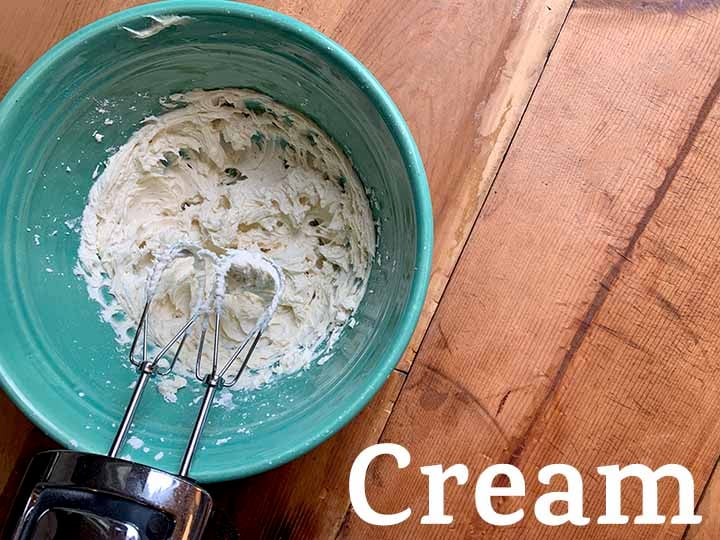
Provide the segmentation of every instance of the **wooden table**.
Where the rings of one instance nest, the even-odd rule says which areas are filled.
[[[281,468],[251,479],[210,486],[224,516],[248,538],[720,538],[720,474],[715,474],[720,453],[720,87],[720,10],[713,2],[691,0],[533,0],[517,1],[475,0],[325,0],[268,0],[260,3],[303,20],[341,42],[376,74],[406,117],[424,157],[433,196],[436,242],[429,298],[410,348],[373,402],[345,429],[314,451]],[[681,463],[693,473],[701,525],[610,526],[546,527],[529,517],[515,527],[491,529],[473,509],[473,481],[487,465],[506,462],[518,466],[525,474],[528,496],[500,502],[506,512],[520,506],[531,515],[533,501],[548,488],[537,483],[537,470],[547,463],[567,463],[579,468],[585,481],[585,512],[594,519],[604,511],[604,487],[595,470],[598,465],[642,463],[654,468],[666,463]],[[75,29],[111,12],[143,2],[128,0],[3,0],[0,10],[0,96],[44,50]],[[380,460],[368,476],[368,495],[376,509],[393,512],[411,504],[414,517],[390,529],[368,526],[349,508],[348,471],[357,453],[377,441],[400,443],[410,451],[414,465],[400,472],[390,460]],[[0,394],[0,522],[28,458],[36,450],[53,445]],[[427,506],[426,478],[417,472],[419,465],[465,463],[471,471],[470,488],[447,484],[446,509],[456,517],[451,527],[418,524]],[[677,486],[671,482],[660,482],[660,512],[672,515],[677,508]],[[640,513],[640,485],[627,485],[623,510],[632,516]]]

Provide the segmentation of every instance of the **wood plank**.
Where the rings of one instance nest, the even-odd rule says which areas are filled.
[[[536,414],[538,420],[516,450],[515,463],[529,471],[536,471],[539,464],[568,460],[586,475],[587,514],[596,517],[604,511],[604,486],[595,473],[596,465],[642,463],[656,469],[666,463],[679,463],[689,468],[698,483],[695,490],[698,496],[716,464],[720,439],[718,354],[720,342],[716,329],[720,319],[720,273],[720,187],[715,180],[720,170],[720,103],[720,78],[706,92],[699,112],[674,156],[663,156],[666,170],[648,205],[644,208],[622,255],[605,275],[574,341],[578,344],[561,379]],[[593,527],[584,532],[584,538],[631,538],[682,537],[685,526],[665,524],[661,527]],[[660,507],[672,515],[678,510],[677,486],[671,481],[660,485]],[[632,514],[640,513],[641,488],[637,483],[626,486],[624,497]],[[534,481],[528,490],[537,496],[543,489]],[[559,528],[553,537],[559,538],[570,531]],[[567,413],[571,413],[575,424],[568,430]],[[706,71],[711,76],[720,77],[720,72]]]
[[[410,504],[414,515],[402,525],[386,528],[368,527],[352,512],[341,533],[342,538],[439,536],[505,538],[634,538],[681,537],[683,526],[669,526],[556,528],[540,527],[532,515],[532,502],[545,490],[535,479],[539,468],[550,463],[570,463],[584,473],[586,513],[595,519],[604,509],[604,488],[593,467],[640,462],[652,466],[675,462],[687,466],[695,476],[697,497],[715,464],[720,434],[717,397],[720,308],[716,299],[719,287],[720,165],[720,111],[716,102],[720,88],[720,11],[695,6],[641,8],[639,2],[580,3],[572,9],[519,130],[431,326],[381,440],[405,445],[413,457],[412,467],[399,472],[391,460],[381,461],[369,473],[368,494],[378,511],[397,511]],[[491,530],[474,512],[473,481],[488,464],[510,462],[520,467],[528,481],[528,495],[521,505],[529,515],[518,526]],[[471,471],[470,486],[447,488],[445,505],[456,518],[451,527],[419,525],[419,517],[426,512],[427,485],[416,467],[437,463],[466,463]],[[671,515],[677,507],[677,488],[669,482],[660,484],[660,508]],[[640,510],[638,485],[626,488],[624,511],[635,516]],[[517,508],[517,499],[502,500],[503,512]]]

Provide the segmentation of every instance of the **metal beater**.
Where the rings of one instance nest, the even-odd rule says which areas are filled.
[[[230,251],[221,257],[191,244],[180,244],[172,247],[159,258],[148,280],[145,303],[131,347],[129,360],[139,371],[138,379],[107,456],[63,450],[43,452],[33,458],[16,497],[2,538],[13,540],[197,540],[201,538],[212,509],[212,497],[188,476],[216,391],[236,384],[247,366],[260,338],[277,308],[284,286],[283,274],[276,264],[262,255],[241,250]],[[194,375],[207,387],[177,475],[156,468],[117,458],[131,425],[147,383],[155,374],[166,375],[172,371],[195,324],[201,324]],[[152,301],[163,273],[169,266],[182,257],[191,257],[196,265],[209,263],[215,268],[214,285],[209,296],[203,294],[187,320],[173,338],[151,357],[148,353],[148,336]],[[220,330],[228,276],[233,272],[254,290],[271,291],[271,300],[251,331],[223,364],[220,360]],[[214,324],[211,370],[204,374],[201,363],[204,344],[212,316]],[[177,347],[167,367],[161,367],[161,360],[177,343]],[[205,276],[198,273],[199,287],[205,292]],[[229,371],[244,352],[243,358],[236,372]],[[141,361],[136,358],[139,342],[142,350]]]

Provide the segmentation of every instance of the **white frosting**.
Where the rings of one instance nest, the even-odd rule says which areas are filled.
[[[150,15],[147,18],[153,21],[150,26],[142,30],[138,30],[123,26],[122,28],[131,34],[135,39],[145,39],[157,34],[166,28],[173,26],[177,26],[187,24],[193,20],[191,17],[174,15],[158,16]]]
[[[102,317],[114,326],[119,342],[126,343],[143,310],[149,273],[169,246],[183,243],[196,245],[220,257],[235,249],[259,253],[275,262],[282,272],[285,287],[276,309],[249,363],[250,372],[242,376],[239,388],[266,383],[274,373],[289,373],[304,367],[322,351],[320,346],[334,341],[364,295],[374,251],[375,233],[367,197],[347,157],[318,126],[304,116],[281,105],[266,96],[249,90],[227,89],[170,96],[172,100],[186,105],[149,119],[109,160],[106,168],[91,189],[83,216],[78,271],[85,277],[91,297],[102,303]],[[170,341],[205,293],[197,261],[185,257],[171,262],[155,286],[149,335],[156,345]],[[228,272],[220,339],[228,350],[243,342],[265,312],[272,296],[245,289],[247,278],[236,270]],[[188,368],[194,366],[196,335],[191,336],[179,360]]]

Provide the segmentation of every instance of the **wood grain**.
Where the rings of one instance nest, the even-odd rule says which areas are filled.
[[[337,37],[374,71],[405,115],[423,157],[431,189],[435,227],[433,266],[426,304],[411,342],[397,368],[404,371],[409,369],[488,192],[570,6],[570,0],[554,0],[518,2],[467,1],[463,2],[438,2],[431,0],[389,3],[379,0],[373,17],[359,17],[340,28]],[[382,46],[376,46],[374,36],[382,35]],[[393,5],[392,10],[380,9],[380,5]]]
[[[369,475],[368,493],[378,511],[398,511],[409,504],[415,513],[404,525],[372,529],[351,513],[341,533],[342,538],[452,537],[523,538],[677,538],[685,534],[683,526],[655,526],[552,528],[539,525],[532,515],[532,502],[547,489],[535,480],[539,468],[550,463],[571,463],[584,474],[586,514],[595,518],[604,511],[604,485],[593,468],[607,464],[683,464],[694,473],[698,497],[717,460],[720,441],[718,353],[720,239],[720,159],[720,110],[716,101],[720,90],[720,15],[716,9],[640,9],[639,3],[583,3],[572,9],[522,123],[424,341],[382,439],[404,445],[412,453],[412,467],[399,472],[390,460],[379,462]],[[526,498],[502,500],[503,512],[522,507],[528,515],[518,526],[492,530],[474,513],[473,481],[487,465],[509,461],[522,469],[528,482]],[[445,501],[456,522],[448,527],[418,525],[427,505],[426,480],[416,468],[437,463],[467,463],[471,472],[470,487],[448,486]],[[671,482],[660,482],[660,508],[671,516],[677,507],[677,487]],[[639,485],[627,484],[623,509],[632,516],[640,512]]]
[[[533,0],[515,5],[491,2],[421,0],[410,3],[389,3],[382,1],[329,0],[319,3],[308,0],[271,0],[256,3],[290,14],[331,35],[369,66],[400,107],[416,137],[427,168],[434,204],[436,244],[433,273],[427,305],[408,352],[399,367],[406,372],[452,271],[568,9],[571,0]],[[401,375],[395,374],[373,406],[338,436],[299,461],[253,480],[217,487],[218,499],[240,530],[270,538],[285,534],[295,537],[332,536],[339,527],[348,506],[346,482],[350,462],[363,447],[375,442],[389,413]],[[101,3],[90,0],[53,2],[12,0],[4,4],[0,27],[0,94],[5,93],[15,79],[52,44],[79,27],[99,17],[142,2],[129,0],[107,0]],[[16,441],[31,437],[29,425],[14,427]],[[13,447],[20,464],[29,454],[20,445]],[[11,467],[11,456],[0,464]],[[9,414],[17,414],[8,404]],[[331,501],[318,506],[318,500]]]

